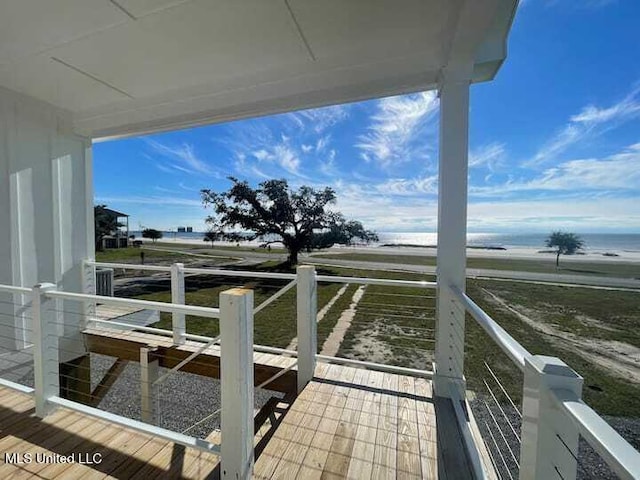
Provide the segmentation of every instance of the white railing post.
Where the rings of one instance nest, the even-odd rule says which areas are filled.
[[[220,338],[221,398],[222,407],[221,420],[221,465],[222,479],[243,480],[252,478],[254,457],[253,447],[254,437],[254,377],[253,354],[253,306],[254,300],[253,291],[235,287],[220,294]]]
[[[315,371],[317,348],[317,285],[315,268],[312,266],[298,266],[296,271],[297,277],[297,328],[298,346],[297,383],[299,393],[313,377]]]
[[[172,303],[184,305],[185,303],[185,282],[184,265],[181,263],[175,263],[171,265],[171,285]],[[184,343],[186,330],[185,315],[182,313],[173,313],[172,318],[173,340],[176,345]]]
[[[51,397],[60,395],[59,376],[58,347],[58,340],[55,322],[55,313],[52,309],[55,301],[46,297],[45,294],[56,289],[55,285],[48,283],[42,283],[33,287],[32,292],[33,344],[35,401],[36,407],[36,415],[42,418],[49,414],[55,407],[48,401]]]
[[[158,393],[158,387],[155,383],[158,377],[159,370],[158,365],[158,359],[154,354],[155,348],[143,347],[140,350],[141,391],[141,418],[144,422],[155,425],[157,424],[157,413],[154,406],[154,401]]]
[[[543,356],[525,357],[523,400],[523,414],[521,434],[520,480],[541,480],[553,478],[561,478],[565,480],[575,480],[577,471],[577,461],[579,432],[569,417],[563,414],[557,404],[553,402],[551,389],[562,389],[571,391],[580,399],[584,379],[558,358]]]

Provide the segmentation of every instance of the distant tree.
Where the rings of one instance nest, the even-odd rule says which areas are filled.
[[[213,242],[214,242],[219,239],[219,234],[215,232],[211,231],[209,231],[204,234],[204,236],[203,240],[206,242],[211,242],[211,246],[213,249]]]
[[[147,228],[142,231],[142,237],[152,239],[153,243],[155,243],[157,239],[161,239],[163,237],[163,233],[160,231],[155,229]]]
[[[277,240],[265,242],[266,246],[272,243],[282,242],[289,253],[288,264],[297,264],[299,252],[312,247],[315,232],[335,230],[341,224],[349,224],[340,213],[329,210],[328,206],[334,204],[337,198],[332,188],[316,189],[306,185],[294,190],[290,189],[286,180],[269,180],[261,183],[254,189],[246,182],[229,176],[233,184],[228,191],[219,193],[206,189],[201,191],[203,205],[213,207],[214,213],[205,220],[221,238],[233,240],[239,235],[232,230],[239,228],[245,231],[244,240],[277,236]]]
[[[546,246],[552,248],[556,248],[556,267],[559,267],[559,259],[561,254],[568,255],[574,254],[584,246],[584,241],[577,235],[573,233],[567,233],[559,231],[553,231],[546,240]]]
[[[104,237],[113,235],[118,228],[122,226],[121,224],[117,222],[117,218],[109,213],[106,205],[98,205],[94,207],[95,250],[102,250],[103,242]]]

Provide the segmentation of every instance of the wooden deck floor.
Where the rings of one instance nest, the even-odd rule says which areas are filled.
[[[319,364],[314,379],[295,400],[272,436],[256,435],[256,443],[267,440],[255,463],[255,479],[376,479],[380,478],[407,479],[472,479],[452,406],[448,400],[433,400],[430,380],[334,365]],[[43,420],[33,416],[34,404],[30,396],[0,386],[0,478],[121,478],[190,478],[199,479],[216,477],[219,457],[187,448],[62,408]],[[59,455],[102,455],[102,463],[93,465],[25,463],[11,465],[4,453]]]
[[[201,479],[210,475],[219,463],[217,456],[187,448],[63,408],[44,419],[34,417],[34,403],[31,397],[7,388],[0,388],[0,479],[28,479],[33,478],[56,479],[81,479],[178,478]],[[37,463],[37,454],[49,456],[56,455],[92,458],[94,454],[101,454],[101,464],[61,463]],[[6,454],[18,453],[23,463],[10,463]],[[27,463],[26,453],[31,455],[31,462]]]
[[[430,380],[334,365],[318,365],[316,377],[297,398],[269,443],[256,462],[255,478],[262,479],[382,479],[468,479],[473,478],[462,443],[452,405],[448,400],[438,400],[435,405]]]

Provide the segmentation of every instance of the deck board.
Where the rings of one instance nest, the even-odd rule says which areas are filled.
[[[451,403],[441,402],[445,411],[442,419],[436,417],[430,380],[343,366],[320,364],[315,377],[294,402],[275,435],[255,464],[255,477],[262,480],[286,478],[337,479],[429,479],[442,478],[445,470],[449,473],[449,478],[473,478],[468,466]]]
[[[36,453],[47,455],[92,455],[99,452],[102,456],[102,463],[93,465],[76,463],[32,463],[12,464],[6,463],[4,456],[0,456],[0,478],[23,479],[37,478],[50,479],[163,478],[203,479],[211,475],[219,464],[217,456],[181,446],[123,427],[64,408],[60,408],[42,420],[33,415],[34,402],[31,396],[0,386],[0,448],[1,452],[32,453],[34,460]]]

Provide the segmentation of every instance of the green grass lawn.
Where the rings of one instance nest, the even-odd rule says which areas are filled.
[[[262,279],[250,279],[239,277],[198,276],[187,278],[186,304],[218,308],[220,293],[230,288],[241,286],[253,289],[255,306],[259,305],[288,283],[286,280]],[[296,335],[296,289],[293,288],[254,316],[254,343],[285,348]],[[200,335],[217,336],[219,332],[219,320],[192,316],[186,316],[187,332]],[[318,309],[322,308],[339,290],[340,285],[320,283],[318,287]],[[167,290],[142,295],[135,298],[164,302],[171,302],[171,295],[167,285]],[[160,328],[171,329],[171,314],[162,313],[160,322],[156,326]],[[334,324],[339,315],[335,304],[325,318]]]
[[[630,278],[640,278],[640,264],[611,262],[585,262],[573,260],[563,262],[561,257],[560,269],[556,270],[555,259],[550,256],[541,256],[540,259],[532,260],[467,257],[467,268],[518,271],[545,273],[559,273],[581,275],[591,275]],[[343,254],[327,254],[315,255],[316,258],[336,259],[369,262],[407,264],[413,265],[436,266],[436,256],[371,254],[367,253],[345,253]]]
[[[180,249],[197,251],[199,253],[206,253],[211,250],[223,250],[231,252],[254,252],[268,254],[283,254],[288,252],[285,248],[272,246],[271,250],[257,246],[243,246],[211,244],[203,241],[202,244],[198,244],[174,242],[162,242],[154,244],[150,243],[144,244],[148,246],[154,246],[160,248],[180,248]]]
[[[483,292],[483,288],[522,307],[536,311],[540,321],[554,324],[559,328],[587,338],[616,339],[638,346],[638,337],[637,327],[640,316],[640,293],[587,289],[485,281],[469,281],[467,291],[477,304],[504,328],[531,353],[559,357],[584,377],[584,397],[586,402],[601,414],[636,417],[640,416],[640,385],[616,375],[578,354],[570,344],[541,333],[522,321],[514,314],[498,306],[489,300]],[[490,382],[490,375],[483,364],[486,360],[513,397],[519,401],[522,388],[522,374],[473,319],[467,316],[465,346],[465,374],[469,388],[484,392],[483,378]],[[581,316],[599,319],[608,327],[613,326],[616,330],[580,324],[580,329],[576,323]]]
[[[147,249],[143,247],[127,247],[129,248],[109,249],[96,252],[96,262],[128,263],[140,263],[141,257],[141,253],[144,253],[145,263],[152,263],[159,260],[166,261],[170,260],[181,261],[189,256],[172,252],[165,252]]]

